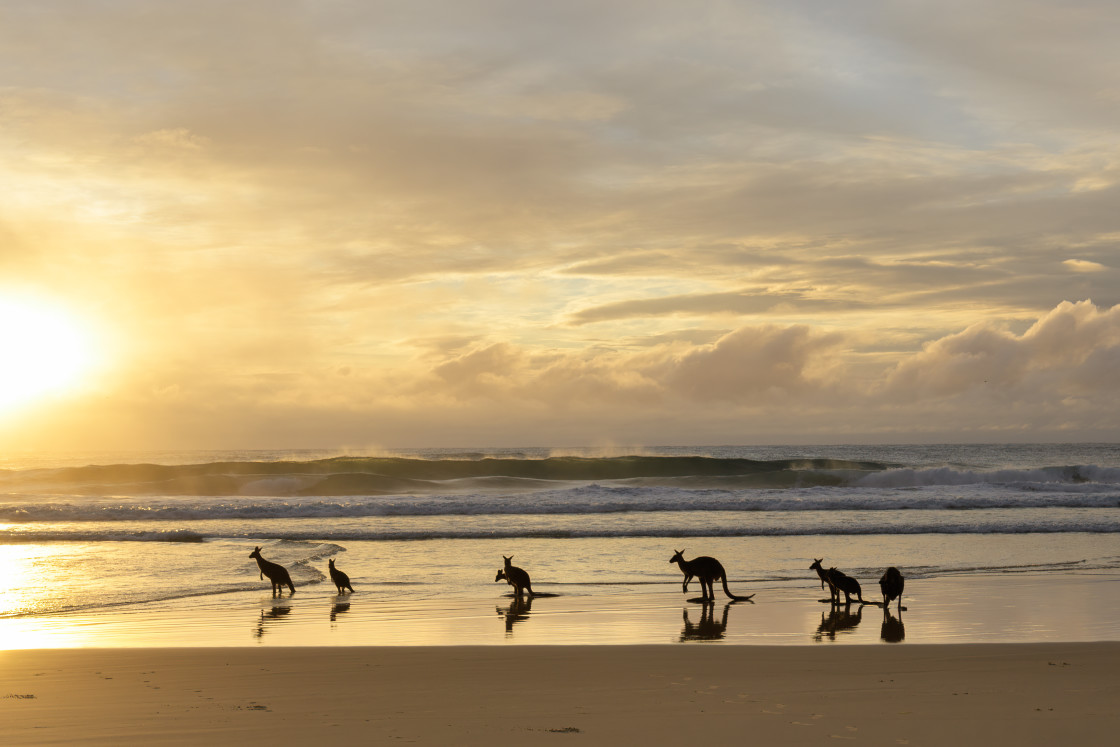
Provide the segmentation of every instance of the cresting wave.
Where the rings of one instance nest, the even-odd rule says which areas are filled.
[[[217,462],[187,465],[130,464],[47,469],[0,471],[0,490],[12,493],[103,495],[376,495],[439,491],[480,486],[494,489],[527,488],[534,484],[641,479],[735,478],[764,488],[798,485],[806,478],[813,484],[840,484],[855,475],[885,469],[888,464],[832,459],[789,459],[764,461],[740,458],[628,456],[599,458],[577,457],[553,457],[538,459],[485,458],[477,459],[424,459],[389,457],[346,457],[298,462]]]
[[[477,459],[355,458],[350,457],[305,461],[253,462],[218,462],[184,465],[132,464],[0,471],[0,491],[12,495],[115,497],[146,496],[203,496],[318,497],[501,493],[524,493],[551,490],[564,485],[598,483],[641,488],[672,487],[686,489],[762,490],[825,487],[901,488],[984,484],[1023,485],[1025,489],[1091,484],[1120,485],[1120,468],[1079,465],[984,471],[943,467],[920,469],[878,462],[814,458],[770,460],[704,457],[629,456],[625,457],[555,457],[536,459],[486,458]]]

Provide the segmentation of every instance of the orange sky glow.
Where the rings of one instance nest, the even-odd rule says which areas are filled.
[[[0,10],[0,342],[0,449],[125,449],[985,441],[1114,441],[1120,438],[1120,87],[1120,5],[1102,2],[608,2],[146,2],[7,3]],[[87,348],[73,378],[51,387],[33,387],[77,349]],[[25,300],[63,324],[27,322]]]

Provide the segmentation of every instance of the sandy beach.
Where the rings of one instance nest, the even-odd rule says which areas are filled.
[[[1114,744],[1118,720],[1120,643],[1074,644],[805,647],[731,646],[429,647],[25,650],[0,652],[0,714],[7,744],[235,744],[354,740],[360,743],[491,744],[505,740],[534,744],[821,744],[839,740],[866,744],[983,745]]]

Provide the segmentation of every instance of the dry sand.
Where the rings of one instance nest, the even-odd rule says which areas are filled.
[[[439,745],[520,743],[559,745],[622,744],[833,744],[837,741],[881,745],[1115,745],[1120,721],[1120,643],[772,647],[766,646],[590,646],[110,649],[0,651],[0,741],[6,744],[300,744],[356,740],[360,744],[422,743]]]

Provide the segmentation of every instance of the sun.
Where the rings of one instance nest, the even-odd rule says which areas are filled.
[[[66,312],[62,306],[35,299],[15,298],[0,296],[0,412],[21,408],[51,394],[64,392],[75,387],[91,369],[94,356],[90,335],[82,323]]]

